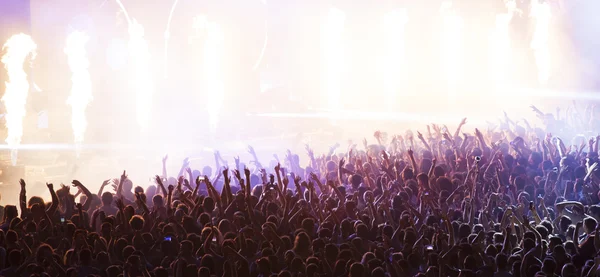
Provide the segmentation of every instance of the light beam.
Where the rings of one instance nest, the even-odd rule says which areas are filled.
[[[343,34],[345,25],[346,16],[344,12],[334,7],[331,7],[322,30],[322,46],[323,56],[324,82],[323,93],[327,96],[328,109],[333,110],[335,114],[341,107],[340,103],[341,97],[342,71],[345,65],[344,61],[345,57],[344,50]]]
[[[71,106],[72,114],[71,122],[74,136],[74,142],[76,146],[78,157],[80,153],[80,147],[84,140],[84,135],[87,127],[87,123],[85,111],[88,105],[92,100],[92,88],[90,75],[88,71],[89,63],[85,47],[90,38],[84,32],[76,31],[68,36],[64,51],[68,57],[68,63],[72,73],[72,84],[71,95],[66,102]]]
[[[393,111],[395,107],[400,86],[404,80],[404,71],[403,69],[405,65],[404,54],[405,45],[404,41],[405,33],[405,25],[409,19],[405,9],[390,12],[384,16],[385,49],[386,53],[383,62],[384,86],[384,93],[388,110],[389,111]]]
[[[1,60],[7,70],[8,80],[5,84],[6,88],[5,94],[2,98],[6,109],[6,114],[5,118],[8,134],[6,141],[11,150],[11,161],[14,166],[17,160],[17,153],[23,134],[23,119],[26,114],[25,106],[29,90],[29,83],[27,79],[27,73],[23,70],[24,63],[28,57],[35,58],[37,46],[30,36],[21,33],[13,36],[5,43],[2,49],[7,51]]]
[[[535,20],[535,27],[531,44],[531,48],[533,49],[538,73],[538,81],[542,84],[546,84],[549,78],[551,64],[548,43],[548,39],[550,30],[551,10],[549,5],[546,1],[534,0],[531,4],[531,15]]]
[[[463,59],[463,20],[454,10],[452,1],[445,1],[442,5],[442,9],[441,9],[444,25],[442,41],[442,47],[443,67],[448,85],[449,85],[451,97],[455,93],[456,85],[459,84],[462,79],[463,68],[462,63]]]
[[[203,55],[204,57],[203,71],[207,98],[206,105],[209,117],[209,127],[212,134],[216,132],[219,117],[224,98],[224,84],[222,78],[223,71],[222,64],[222,53],[224,37],[223,31],[217,23],[208,21],[206,25],[206,38]]]
[[[154,86],[150,72],[150,54],[148,44],[144,36],[144,27],[135,19],[131,19],[124,6],[120,0],[115,0],[124,14],[128,23],[129,42],[128,45],[130,56],[134,72],[133,85],[136,92],[136,118],[142,132],[146,132],[150,120],[152,105],[152,100],[154,92]]]

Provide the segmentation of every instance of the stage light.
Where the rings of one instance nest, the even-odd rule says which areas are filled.
[[[343,36],[346,16],[344,12],[334,7],[331,7],[321,33],[322,37],[323,64],[324,78],[324,83],[323,92],[327,98],[328,109],[332,110],[335,112],[339,111],[341,98],[342,71],[345,65],[344,42]]]
[[[551,64],[548,43],[548,39],[550,30],[551,10],[549,4],[545,1],[532,1],[531,15],[535,20],[535,26],[533,36],[531,43],[531,47],[534,51],[535,60],[538,72],[538,80],[540,84],[546,84],[549,77]]]
[[[506,13],[497,14],[496,17],[495,28],[491,36],[490,47],[490,67],[491,79],[495,86],[496,92],[500,92],[502,88],[506,88],[509,84],[507,73],[510,67],[512,58],[511,51],[511,45],[509,31],[509,24],[512,18],[515,7],[515,1],[508,1],[507,4],[508,12]]]
[[[164,51],[164,78],[168,78],[168,52],[170,36],[170,28],[174,12],[179,0],[175,0],[172,5],[170,11],[165,32],[164,35],[165,42]]]
[[[71,106],[72,112],[71,122],[72,126],[77,155],[79,156],[81,148],[80,147],[84,139],[84,135],[87,128],[87,122],[85,113],[87,106],[93,98],[92,95],[92,87],[90,75],[88,71],[89,63],[85,47],[90,38],[84,33],[79,31],[75,31],[68,36],[64,51],[68,57],[68,63],[72,73],[72,84],[71,95],[66,102]]]
[[[143,134],[147,130],[150,119],[154,92],[154,85],[150,70],[151,69],[150,60],[151,56],[149,50],[148,44],[144,36],[144,27],[135,19],[130,18],[124,6],[120,0],[116,0],[128,23],[129,40],[128,45],[130,57],[130,61],[133,65],[134,76],[132,81],[134,89],[136,93],[136,119]]]
[[[154,86],[150,70],[152,68],[150,64],[150,54],[147,42],[144,38],[144,27],[134,19],[129,26],[129,32],[130,38],[128,46],[130,55],[133,62],[134,72],[134,76],[133,80],[136,93],[136,110],[137,120],[142,132],[147,130],[151,115],[153,93],[154,91]]]
[[[30,36],[21,33],[13,36],[5,43],[2,49],[6,51],[1,60],[7,70],[8,80],[6,83],[6,90],[2,99],[6,109],[6,114],[5,118],[8,134],[6,141],[11,151],[11,160],[13,165],[16,165],[17,157],[17,153],[23,134],[23,119],[26,114],[25,106],[29,90],[29,83],[27,78],[27,74],[23,69],[24,63],[28,57],[35,58],[37,46]]]
[[[388,111],[393,111],[396,106],[397,96],[400,86],[405,80],[404,75],[405,61],[404,56],[405,42],[404,44],[405,30],[405,26],[408,20],[406,10],[399,10],[387,13],[384,17],[385,49],[385,57],[383,61],[384,93]]]
[[[209,128],[211,133],[215,134],[221,109],[224,99],[224,85],[222,75],[223,74],[222,61],[223,55],[222,51],[223,47],[224,35],[222,29],[217,23],[208,21],[206,24],[206,38],[203,55],[204,59],[203,69],[203,73],[206,92],[206,106],[209,117]]]
[[[463,65],[464,56],[463,55],[463,19],[455,11],[452,1],[445,1],[442,5],[441,10],[442,18],[444,25],[443,29],[442,44],[443,71],[445,75],[448,86],[449,96],[449,100],[454,100],[456,95],[456,86],[462,81]]]
[[[253,71],[257,70],[261,63],[264,57],[265,51],[267,47],[269,40],[268,31],[269,33],[268,22],[266,18],[263,23],[264,27],[264,41],[263,46],[259,55],[259,56],[252,69]],[[266,7],[267,3],[267,2],[268,1],[264,0],[259,1]],[[269,15],[265,16],[268,17],[268,16]]]

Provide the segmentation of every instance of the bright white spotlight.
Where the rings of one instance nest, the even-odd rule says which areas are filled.
[[[27,79],[27,75],[23,68],[24,63],[28,57],[35,58],[37,46],[30,36],[21,33],[13,36],[5,43],[2,49],[7,51],[1,60],[7,70],[8,80],[5,93],[2,99],[6,109],[6,114],[5,118],[8,134],[6,141],[11,150],[11,161],[14,166],[17,160],[17,150],[21,142],[23,131],[23,119],[26,114],[25,106],[29,90],[29,83]]]
[[[405,59],[404,61],[405,45],[404,41],[405,33],[405,26],[408,21],[407,11],[403,9],[390,12],[384,16],[385,50],[385,57],[383,61],[384,87],[384,93],[388,110],[393,112],[400,86],[403,82],[404,78],[404,73]]]
[[[203,55],[204,59],[203,70],[205,87],[207,94],[206,106],[209,117],[209,126],[211,133],[215,134],[220,113],[224,99],[224,85],[222,77],[223,72],[222,63],[224,34],[220,26],[216,23],[210,21],[206,23],[206,38]]]
[[[84,141],[84,135],[87,127],[87,123],[85,111],[88,105],[92,100],[92,88],[90,75],[88,70],[89,64],[85,47],[90,38],[83,32],[75,31],[68,36],[64,51],[68,57],[68,63],[72,73],[72,85],[71,94],[67,101],[72,110],[72,116],[71,121],[75,143],[77,152],[79,156],[81,143]]]
[[[531,15],[535,20],[535,27],[533,37],[531,43],[531,47],[534,51],[535,58],[538,72],[538,80],[541,84],[545,84],[548,80],[550,72],[550,68],[551,64],[548,43],[549,32],[551,16],[551,10],[549,5],[546,1],[532,0]]]
[[[345,65],[344,61],[345,57],[344,52],[344,42],[343,35],[346,16],[344,12],[332,6],[329,10],[328,15],[322,30],[322,41],[324,76],[325,77],[323,92],[327,97],[328,109],[338,112],[340,108],[341,94],[342,72]]]
[[[150,54],[148,44],[144,36],[144,27],[134,19],[131,19],[124,6],[120,0],[116,0],[128,23],[129,42],[128,45],[130,56],[134,71],[133,86],[136,93],[136,118],[142,132],[147,130],[151,115],[152,104],[152,100],[154,92],[154,86],[152,77],[150,71]]]
[[[168,76],[168,50],[170,35],[170,29],[171,23],[175,9],[176,8],[179,1],[175,0],[172,5],[170,11],[169,16],[167,22],[166,30],[164,34],[165,43],[164,48],[164,65],[163,63],[164,71],[164,77],[167,78]]]
[[[151,117],[152,102],[154,91],[154,85],[150,70],[151,69],[149,48],[147,42],[144,37],[144,27],[135,20],[130,21],[129,30],[130,39],[128,43],[130,55],[134,68],[134,88],[136,92],[136,113],[138,123],[142,131],[146,131]]]
[[[463,19],[454,10],[452,1],[445,1],[442,5],[441,12],[444,25],[442,41],[442,48],[443,66],[447,82],[451,92],[454,90],[456,85],[459,84],[462,79],[463,67],[462,62],[464,58],[463,55]]]
[[[497,92],[502,88],[508,85],[507,73],[511,62],[511,45],[509,31],[509,24],[512,18],[516,3],[513,1],[507,1],[508,13],[502,13],[496,15],[495,29],[492,33],[490,47],[490,66],[491,80],[494,82]]]

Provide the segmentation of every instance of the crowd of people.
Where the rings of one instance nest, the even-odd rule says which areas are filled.
[[[0,233],[0,276],[134,277],[251,276],[339,276],[362,277],[427,276],[486,276],[509,277],[557,276],[572,277],[597,275],[600,264],[600,225],[600,174],[597,170],[600,137],[573,136],[573,120],[533,109],[545,124],[537,129],[506,117],[495,127],[464,134],[466,119],[453,131],[442,125],[429,125],[420,132],[394,135],[378,131],[361,145],[351,144],[345,151],[333,146],[328,153],[317,154],[307,145],[308,162],[301,162],[298,154],[288,150],[284,159],[275,158],[264,168],[252,147],[248,149],[252,157],[247,168],[237,157],[227,168],[219,152],[215,153],[216,166],[193,170],[186,161],[177,175],[169,176],[166,169],[167,157],[163,158],[163,173],[155,178],[155,185],[144,188],[133,184],[124,170],[120,178],[106,179],[96,194],[76,179],[69,185],[46,184],[52,198],[49,203],[35,194],[22,179],[18,205],[4,205]],[[593,108],[576,122],[588,130],[594,130],[597,111]]]

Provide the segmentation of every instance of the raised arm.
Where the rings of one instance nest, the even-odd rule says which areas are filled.
[[[417,136],[418,138],[422,143],[427,150],[432,151],[431,147],[430,146],[426,141],[423,135],[418,131],[417,132]]]
[[[461,129],[467,122],[467,118],[463,118],[459,124],[454,134],[454,139],[459,138]]]
[[[46,183],[47,186],[51,195],[52,200],[52,204],[51,205],[46,211],[47,214],[52,216],[55,212],[57,209],[59,205],[59,199],[53,187],[53,184],[51,183]],[[92,198],[88,196],[88,199]]]
[[[410,159],[413,171],[413,175],[416,176],[418,175],[419,171],[414,155],[414,153],[412,149],[409,149],[407,153],[408,153],[409,159]]]
[[[27,205],[26,188],[26,184],[24,180],[22,179],[21,178],[19,182],[21,187],[19,200],[19,204],[21,211],[21,218],[26,218],[24,217],[29,213]]]
[[[83,205],[83,210],[88,210],[91,204],[93,199],[93,195],[81,182],[77,180],[73,180],[72,183],[74,188],[75,187],[81,189],[86,196],[86,200],[84,204]]]
[[[190,163],[189,162],[189,158],[186,157],[183,161],[182,165],[179,172],[178,172],[177,176],[174,177],[178,178],[180,176],[182,176],[186,168],[188,168]]]
[[[119,198],[121,197],[122,193],[122,189],[124,181],[127,179],[127,175],[125,170],[124,170],[122,175],[121,176],[119,183],[116,190],[116,197]]]
[[[162,160],[162,177],[166,179],[168,178],[167,172],[166,165],[168,158],[168,154],[164,156]]]
[[[248,149],[248,153],[252,156],[253,160],[252,161],[256,166],[258,169],[262,169],[263,167],[261,163],[260,163],[256,153],[253,147],[249,145],[247,151]]]
[[[162,192],[163,196],[167,197],[168,193],[164,185],[160,176],[156,175],[155,178],[157,184]],[[158,192],[157,193],[158,195]]]

